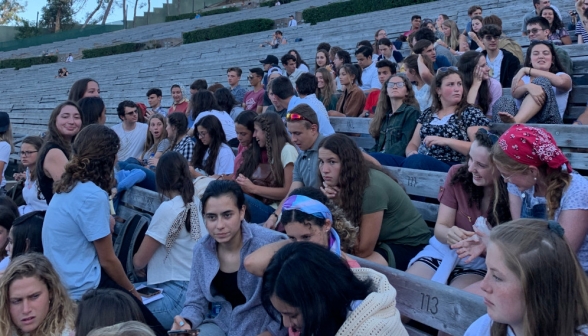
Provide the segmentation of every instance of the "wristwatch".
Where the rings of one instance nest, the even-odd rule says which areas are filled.
[[[365,112],[364,115],[364,117],[369,117],[370,113],[369,115],[369,112]]]

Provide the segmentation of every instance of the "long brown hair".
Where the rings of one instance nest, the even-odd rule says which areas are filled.
[[[16,330],[10,314],[10,295],[9,290],[12,283],[17,280],[34,277],[41,281],[47,287],[49,294],[49,308],[47,314],[35,331],[31,336],[61,336],[65,328],[73,328],[75,316],[75,305],[71,300],[67,291],[61,282],[59,276],[47,258],[41,254],[37,253],[28,253],[13,259],[0,280],[0,335],[12,335],[14,331],[21,336],[21,332]]]
[[[430,93],[432,102],[431,109],[432,112],[437,112],[443,109],[443,106],[440,99],[440,95],[437,94],[437,89],[441,88],[443,80],[448,76],[453,74],[457,74],[462,82],[463,85],[464,81],[464,78],[461,72],[458,71],[451,68],[449,68],[444,71],[438,71],[432,84],[430,89]],[[460,117],[462,111],[466,109],[470,105],[467,101],[467,97],[468,93],[466,88],[463,86],[463,91],[461,100],[458,104],[456,109],[454,113],[456,117]]]
[[[149,118],[147,125],[148,125],[147,136],[143,152],[140,157],[142,157],[153,148],[153,153],[156,153],[159,145],[162,141],[168,137],[166,127],[166,118],[162,114],[156,113]],[[151,120],[158,119],[163,123],[163,129],[160,135],[159,139],[155,139],[153,135],[149,129]]]
[[[541,179],[545,182],[547,189],[545,199],[546,197],[548,212],[548,219],[554,219],[556,211],[560,208],[563,192],[569,185],[571,181],[571,175],[566,171],[549,168],[546,163],[537,168],[541,175]],[[492,149],[492,158],[496,165],[505,168],[508,172],[526,174],[529,166],[518,162],[508,156],[500,147],[497,142]]]
[[[325,84],[324,88],[321,90],[317,85],[316,94],[317,98],[322,96],[322,102],[325,107],[328,108],[331,102],[332,97],[336,91],[336,84],[334,80],[330,71],[325,68],[318,68],[315,73],[321,73],[323,80]]]
[[[360,226],[362,215],[363,194],[369,183],[369,167],[363,157],[362,153],[353,140],[347,136],[342,134],[333,134],[322,140],[319,147],[330,151],[339,157],[341,167],[338,180],[339,180],[340,196],[339,205],[345,213],[346,216],[354,226]],[[319,177],[321,185],[324,181],[319,170]]]
[[[205,129],[210,137],[210,143],[205,146],[199,136],[197,138],[194,148],[191,165],[195,168],[201,169],[209,175],[215,175],[215,170],[216,162],[221,149],[222,145],[227,143],[226,136],[222,127],[222,125],[217,117],[213,115],[208,115],[199,120],[194,127],[195,135],[198,135],[198,128],[200,126]],[[204,157],[207,151],[209,155],[205,163],[204,161]]]
[[[403,100],[403,104],[412,106],[419,111],[420,108],[418,102],[415,97],[414,91],[411,83],[405,75],[401,74],[394,74],[384,83],[381,89],[373,119],[370,124],[369,133],[375,138],[379,137],[380,133],[380,128],[383,120],[392,108],[390,98],[387,92],[387,86],[391,79],[395,77],[401,78],[406,88],[407,92]]]
[[[559,224],[550,223],[537,219],[519,219],[498,226],[491,231],[490,242],[498,247],[503,255],[503,260],[507,268],[514,273],[521,282],[524,300],[525,312],[523,318],[524,335],[578,335],[577,328],[588,323],[588,280],[573,251],[563,237],[563,230],[557,234]],[[508,325],[494,321],[489,332],[493,336],[506,336]]]
[[[293,144],[281,118],[277,113],[263,113],[255,118],[255,124],[259,125],[265,134],[266,142],[266,149],[273,179],[277,187],[282,187],[285,181],[284,174],[284,168],[281,159],[281,152],[286,144],[294,145]],[[237,172],[237,177],[240,173],[249,178],[250,178],[260,163],[261,163],[262,151],[257,141],[253,140],[250,148],[243,152],[243,163]]]
[[[60,180],[54,183],[54,193],[67,193],[71,191],[78,182],[92,182],[108,193],[115,186],[116,182],[113,176],[114,162],[120,146],[120,141],[118,135],[111,129],[105,126],[96,124],[92,124],[87,126],[80,132],[73,145],[75,153],[70,162],[66,165],[64,174]]]
[[[38,153],[43,145],[43,140],[41,137],[37,136],[27,136],[22,140],[22,144],[28,144],[34,147]],[[35,181],[37,179],[36,172],[37,165],[35,161],[35,165],[33,167],[29,168],[30,178],[31,181]],[[37,161],[39,157],[37,154]]]

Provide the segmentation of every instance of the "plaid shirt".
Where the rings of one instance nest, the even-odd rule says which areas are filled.
[[[188,163],[190,163],[192,159],[195,144],[191,137],[187,136],[185,136],[173,149],[173,151],[175,151],[181,154],[187,159]]]

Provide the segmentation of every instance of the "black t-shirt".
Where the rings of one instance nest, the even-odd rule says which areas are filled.
[[[239,272],[229,273],[225,273],[219,270],[217,274],[212,281],[212,285],[216,291],[226,299],[231,304],[233,309],[237,306],[244,304],[247,301],[243,294],[238,287],[237,276]]]

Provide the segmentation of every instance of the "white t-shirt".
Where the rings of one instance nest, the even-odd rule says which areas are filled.
[[[470,326],[466,331],[464,336],[490,336],[490,329],[493,322],[487,313],[479,318],[473,323]],[[507,336],[516,336],[510,327],[507,327]]]
[[[552,86],[558,106],[558,109],[561,117],[563,118],[567,105],[569,94],[572,89],[571,86],[569,90],[562,90],[554,86]],[[521,78],[525,84],[530,84],[530,77],[526,75]],[[519,109],[522,102],[522,99],[517,99],[516,102]],[[566,74],[565,72],[559,72],[555,74],[558,76]]]
[[[299,154],[296,148],[288,143],[286,143],[281,152],[281,160],[283,168],[284,168],[289,164],[294,164]],[[277,209],[279,203],[272,203],[274,204],[269,205],[275,209]]]
[[[112,130],[114,130],[119,137],[120,141],[120,148],[118,152],[118,161],[124,161],[131,157],[135,158],[139,158],[144,148],[147,136],[148,128],[147,124],[137,122],[134,129],[131,131],[125,131],[123,128],[122,123],[112,126]]]
[[[0,144],[0,161],[4,162],[4,165],[2,173],[2,180],[0,184],[0,188],[5,187],[6,183],[5,172],[9,162],[11,150],[11,147],[9,143],[5,141],[1,141]]]
[[[297,68],[303,72],[309,72],[309,68],[304,64],[301,63],[299,67]]]
[[[155,212],[146,232],[147,235],[162,244],[155,252],[148,264],[147,282],[150,286],[170,281],[189,281],[192,264],[193,248],[198,240],[193,240],[183,224],[178,237],[175,241],[168,256],[165,246],[166,240],[173,223],[177,217],[185,208],[182,197],[178,195],[170,200],[162,203]],[[203,223],[201,211],[198,211],[199,215],[199,221]]]
[[[502,62],[504,55],[502,51],[503,50],[499,50],[498,56],[496,57],[494,61],[491,61],[488,55],[486,55],[486,59],[487,63],[491,70],[490,73],[491,77],[499,81],[500,81],[501,62]]]
[[[372,64],[364,69],[363,69],[361,77],[362,83],[361,89],[365,91],[365,90],[376,89],[381,89],[382,85],[379,81],[378,76],[376,65],[376,61],[372,61]]]
[[[233,174],[234,170],[234,162],[235,156],[231,148],[227,144],[222,144],[219,150],[219,153],[216,159],[214,171],[214,175],[229,174]],[[207,161],[209,154],[209,148],[206,152],[203,158],[203,162]]]
[[[228,141],[237,137],[235,129],[234,121],[229,114],[223,111],[211,110],[212,111],[201,112],[197,117],[194,123],[194,134],[197,134],[196,125],[202,118],[209,115],[212,115],[218,118],[222,126],[225,133],[226,139]]]
[[[47,203],[45,199],[39,199],[38,195],[39,197],[37,186],[37,180],[31,182],[30,176],[30,172],[27,167],[26,174],[26,180],[22,191],[22,195],[24,200],[26,204],[19,207],[19,211],[20,215],[35,211],[46,211],[48,207]]]
[[[413,90],[415,94],[415,98],[416,98],[419,104],[420,111],[423,111],[431,106],[432,102],[430,94],[430,87],[428,84],[424,84],[421,88],[422,89],[418,89],[418,86],[413,84]]]

